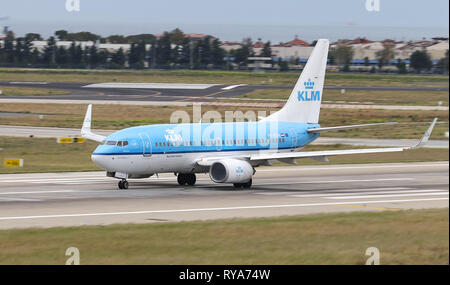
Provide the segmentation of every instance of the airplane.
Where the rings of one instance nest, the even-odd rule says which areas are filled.
[[[90,156],[93,162],[106,171],[106,176],[119,179],[118,185],[119,189],[128,189],[129,185],[127,179],[146,178],[163,173],[175,173],[179,185],[195,185],[197,173],[208,173],[211,180],[216,183],[232,183],[235,188],[251,188],[252,178],[258,166],[269,165],[276,160],[295,165],[295,159],[306,158],[327,162],[329,156],[374,153],[399,152],[422,147],[427,142],[438,118],[435,118],[424,135],[416,145],[403,147],[316,151],[298,151],[313,141],[323,132],[394,124],[394,122],[328,127],[322,127],[318,124],[329,45],[329,40],[319,39],[287,102],[280,110],[258,121],[210,123],[170,124],[147,125],[132,127],[117,131],[106,137],[93,133],[91,129],[92,103],[88,106],[81,131],[82,137],[101,143]]]

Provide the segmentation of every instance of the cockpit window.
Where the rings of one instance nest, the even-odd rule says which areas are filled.
[[[103,141],[103,144],[106,145],[114,146],[116,145],[120,147],[124,147],[128,145],[128,141]]]

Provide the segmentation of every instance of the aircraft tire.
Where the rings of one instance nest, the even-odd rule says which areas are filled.
[[[177,181],[179,185],[183,186],[187,184],[187,180],[188,180],[186,175],[181,173],[179,173],[177,177]]]
[[[186,178],[187,185],[191,186],[195,185],[196,181],[196,175],[194,174],[188,174],[187,173]]]

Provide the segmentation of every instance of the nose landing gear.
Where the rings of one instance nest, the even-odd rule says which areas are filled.
[[[128,189],[129,185],[129,184],[127,180],[123,179],[124,180],[119,181],[118,185],[119,189]]]

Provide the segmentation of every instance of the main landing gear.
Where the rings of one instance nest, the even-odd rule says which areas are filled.
[[[252,184],[252,180],[251,178],[248,182],[244,183],[235,183],[233,184],[235,188],[250,188]]]
[[[177,178],[178,184],[183,186],[186,185],[193,186],[196,182],[196,175],[194,174],[187,174],[179,173],[177,176]]]
[[[124,180],[119,181],[118,185],[119,189],[128,189],[129,185],[129,184],[127,180],[123,179]]]

